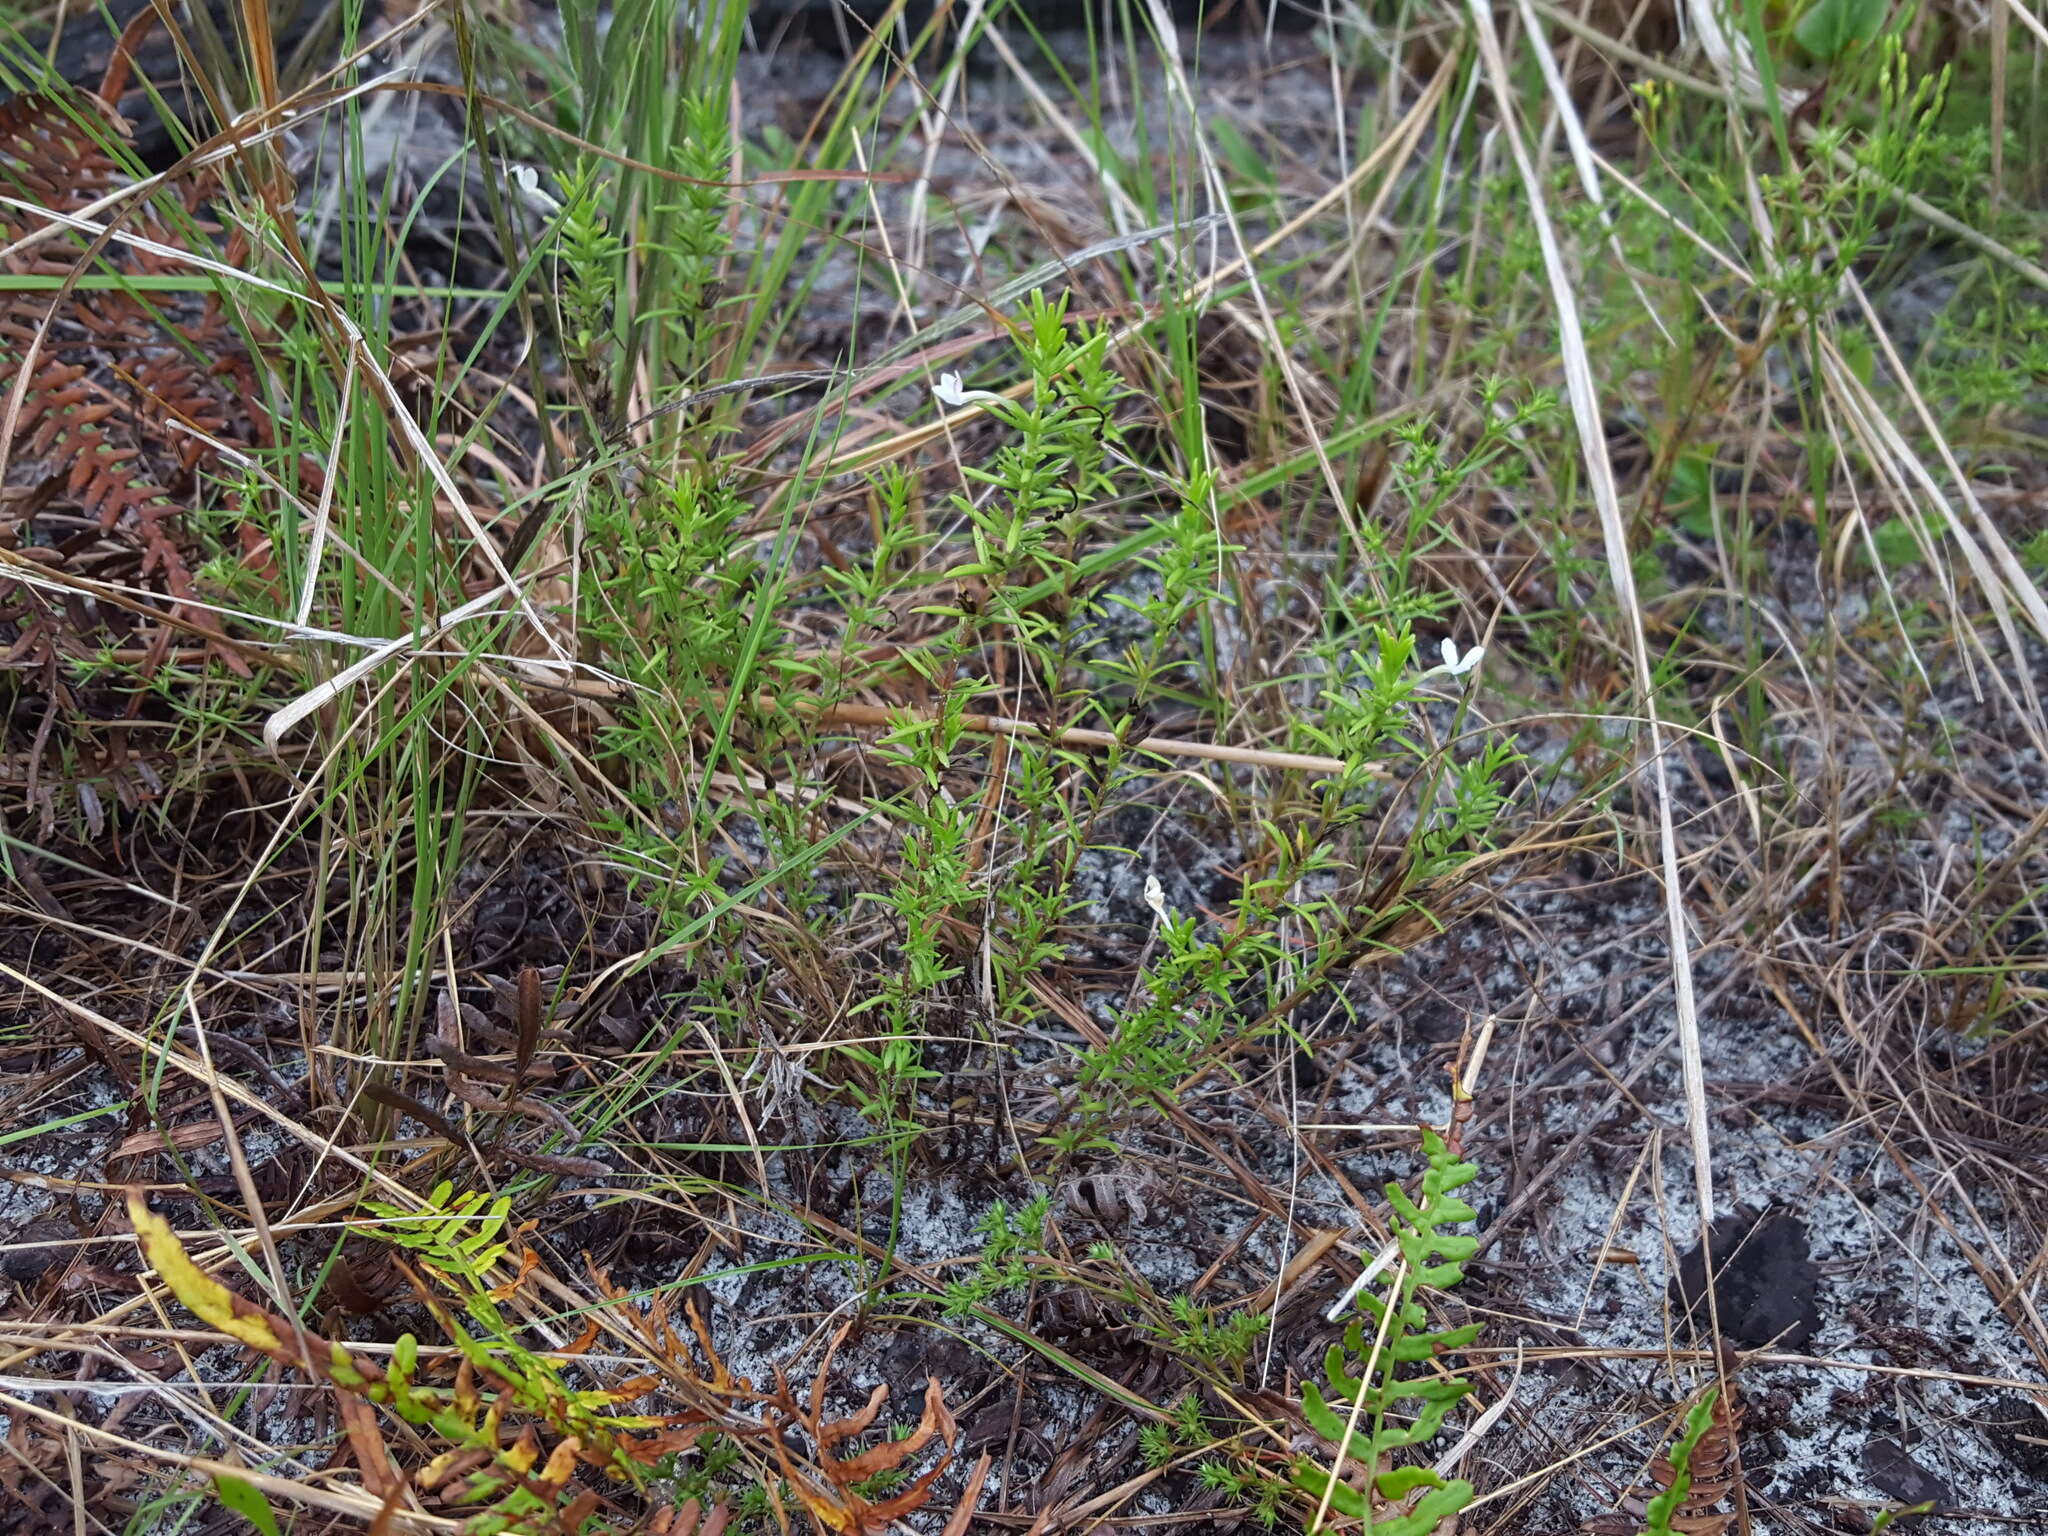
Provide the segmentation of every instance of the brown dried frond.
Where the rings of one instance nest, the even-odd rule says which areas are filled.
[[[170,759],[109,743],[69,740],[55,754],[55,764],[43,764],[32,754],[0,755],[0,787],[19,794],[36,815],[39,835],[47,836],[64,824],[96,844],[107,834],[111,807],[131,812],[162,797],[166,790],[165,770],[176,770]],[[57,622],[31,615],[22,620],[25,625]]]
[[[105,1508],[140,1483],[141,1474],[118,1457],[86,1457],[74,1469],[67,1456],[66,1435],[25,1415],[16,1414],[0,1439],[0,1528],[9,1531],[70,1530],[81,1491],[88,1507]],[[112,1430],[132,1409],[128,1403],[116,1407],[104,1422]]]
[[[1724,1346],[1722,1384],[1707,1427],[1693,1450],[1688,1463],[1689,1484],[1669,1518],[1669,1530],[1684,1536],[1724,1536],[1737,1519],[1734,1510],[1720,1507],[1739,1496],[1742,1474],[1739,1440],[1744,1408],[1735,1388],[1734,1356]],[[1580,1528],[1590,1536],[1635,1536],[1643,1530],[1651,1499],[1674,1488],[1678,1474],[1672,1464],[1668,1444],[1648,1468],[1655,1489],[1638,1491],[1622,1501],[1621,1512],[1590,1519]]]
[[[670,1505],[656,1512],[648,1527],[651,1536],[722,1536],[732,1515],[729,1506],[722,1502],[714,1506],[707,1515],[698,1501],[692,1498],[679,1505]]]
[[[953,1459],[952,1445],[958,1433],[936,1377],[928,1382],[922,1415],[908,1436],[883,1442],[843,1459],[834,1450],[873,1428],[890,1393],[885,1383],[877,1386],[861,1409],[843,1418],[828,1420],[823,1417],[824,1397],[837,1347],[847,1333],[844,1326],[827,1347],[806,1402],[799,1402],[784,1381],[764,1402],[770,1431],[768,1441],[783,1474],[820,1531],[830,1536],[877,1536],[894,1522],[926,1506],[934,1484]],[[931,1465],[885,1499],[869,1500],[859,1487],[882,1475],[903,1472],[906,1462],[936,1439],[940,1453]],[[799,1465],[783,1439],[789,1428],[800,1428],[815,1447],[815,1471]],[[966,1502],[970,1505],[979,1485],[977,1478]]]
[[[0,294],[0,369],[9,381],[0,408],[12,415],[10,439],[0,448],[9,483],[35,489],[35,506],[69,500],[132,554],[128,577],[173,598],[178,616],[203,631],[218,632],[204,613],[183,606],[193,595],[184,520],[197,476],[215,463],[222,444],[242,444],[263,431],[236,432],[238,418],[256,418],[251,390],[223,388],[218,375],[231,374],[239,385],[248,369],[215,299],[196,306],[175,296],[64,290]],[[94,247],[57,217],[99,205],[127,182],[107,144],[129,136],[129,125],[97,95],[76,91],[34,93],[0,103],[0,191],[15,201],[0,207],[0,245],[12,247],[0,263],[5,274],[69,279]],[[110,612],[88,617],[25,600],[15,581],[0,581],[0,609],[14,633],[0,639],[16,656],[33,655],[53,667],[63,653],[106,641]],[[173,254],[109,242],[93,253],[108,270],[134,275],[174,274],[184,267]],[[9,545],[27,553],[44,547],[33,510],[6,531]],[[173,251],[186,243],[177,230],[131,217],[125,223]],[[219,653],[244,676],[247,666],[224,646]],[[197,207],[201,189],[187,186],[188,207]]]
[[[1670,1528],[1687,1536],[1723,1536],[1736,1519],[1733,1511],[1720,1508],[1734,1495],[1741,1472],[1739,1437],[1743,1411],[1731,1374],[1716,1403],[1710,1424],[1692,1452],[1689,1464],[1691,1480],[1688,1490],[1671,1516]],[[1669,1490],[1677,1478],[1666,1451],[1653,1462],[1650,1473],[1660,1489]]]
[[[229,414],[213,381],[181,352],[165,349],[153,351],[133,373],[140,396],[141,419],[154,426],[183,469],[193,471],[214,454],[213,442],[221,439],[230,426]]]
[[[645,1313],[632,1304],[628,1294],[615,1287],[605,1269],[591,1263],[589,1271],[597,1292],[613,1309],[613,1317],[645,1346],[652,1358],[660,1361],[674,1377],[721,1400],[753,1403],[758,1397],[749,1381],[733,1376],[715,1345],[709,1326],[695,1298],[684,1298],[683,1306],[690,1332],[688,1340],[672,1323],[671,1296],[659,1293],[648,1296]],[[586,1341],[578,1340],[579,1347],[588,1348]]]
[[[81,91],[67,101],[49,94],[33,93],[0,103],[0,184],[10,196],[59,212],[72,213],[114,190],[122,181],[121,171],[100,140],[79,118],[89,111],[101,116],[105,129],[124,139],[130,134],[126,121],[97,97]],[[9,225],[18,225],[23,216],[11,209],[0,215]]]
[[[88,377],[85,367],[46,356],[40,359],[29,381],[15,438],[35,456],[56,465],[64,478],[64,492],[110,529],[127,513],[145,522],[150,537],[145,546],[145,572],[161,564],[166,555],[155,547],[163,535],[161,519],[152,514],[168,493],[140,473],[140,448],[113,442],[105,424],[122,414],[122,406],[105,398]]]

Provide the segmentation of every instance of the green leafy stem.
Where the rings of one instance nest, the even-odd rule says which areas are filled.
[[[1446,1289],[1463,1279],[1463,1263],[1477,1251],[1478,1238],[1442,1230],[1477,1218],[1474,1209],[1451,1192],[1475,1179],[1478,1168],[1460,1159],[1436,1132],[1424,1131],[1423,1146],[1428,1162],[1419,1200],[1411,1200],[1396,1182],[1386,1186],[1401,1258],[1383,1296],[1362,1292],[1359,1299],[1366,1315],[1354,1319],[1324,1357],[1326,1385],[1304,1384],[1302,1406],[1307,1424],[1339,1450],[1335,1469],[1307,1456],[1296,1461],[1290,1480],[1325,1508],[1366,1523],[1376,1536],[1428,1536],[1442,1520],[1462,1510],[1474,1496],[1473,1486],[1462,1479],[1446,1479],[1424,1465],[1385,1466],[1395,1451],[1425,1445],[1436,1437],[1449,1410],[1474,1388],[1470,1382],[1434,1374],[1403,1375],[1400,1367],[1433,1360],[1443,1352],[1468,1347],[1481,1329],[1477,1323],[1434,1332],[1417,1293],[1423,1287]],[[1365,1469],[1383,1506],[1339,1476],[1346,1460]],[[1412,1505],[1392,1507],[1420,1492]]]

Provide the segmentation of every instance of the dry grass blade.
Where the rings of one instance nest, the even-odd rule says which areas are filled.
[[[1715,1214],[1712,1150],[1691,958],[1692,941],[1686,916],[1662,726],[1626,525],[1602,428],[1600,400],[1570,275],[1547,206],[1547,196],[1524,141],[1507,66],[1490,9],[1478,0],[1470,5],[1482,55],[1537,232],[1559,332],[1566,385],[1588,484],[1600,519],[1608,567],[1631,652],[1636,688],[1645,722],[1647,769],[1655,799],[1674,1003],[1676,1007],[1695,1192],[1703,1230]]]

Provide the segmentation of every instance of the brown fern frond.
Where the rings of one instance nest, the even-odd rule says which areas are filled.
[[[65,491],[110,529],[125,513],[136,512],[164,499],[168,493],[139,473],[140,449],[114,442],[107,434],[106,423],[125,414],[120,403],[108,400],[79,365],[52,359],[39,363],[30,380],[16,434],[36,457],[48,460],[65,475]]]
[[[723,1502],[716,1503],[707,1514],[699,1500],[689,1499],[678,1505],[669,1505],[655,1512],[647,1527],[650,1536],[723,1536],[731,1517],[730,1506]]]
[[[953,1459],[958,1432],[937,1378],[929,1379],[921,1416],[908,1437],[887,1440],[844,1459],[834,1454],[838,1447],[872,1428],[889,1396],[887,1385],[877,1385],[862,1408],[842,1419],[824,1419],[824,1400],[833,1360],[848,1328],[843,1325],[825,1349],[807,1401],[802,1403],[779,1377],[775,1393],[763,1397],[770,1434],[767,1441],[781,1472],[818,1529],[827,1536],[878,1536],[894,1523],[928,1504],[936,1482]],[[859,1486],[884,1473],[907,1474],[906,1462],[935,1442],[937,1454],[931,1464],[886,1498],[869,1500]],[[812,1442],[816,1471],[798,1464],[784,1438],[789,1430],[800,1428]]]
[[[1736,1358],[1724,1344],[1721,1391],[1717,1394],[1708,1424],[1689,1455],[1687,1487],[1668,1517],[1668,1530],[1683,1536],[1725,1536],[1737,1519],[1735,1510],[1721,1508],[1731,1501],[1739,1505],[1743,1494],[1740,1437],[1744,1408],[1735,1388]],[[1653,1487],[1640,1490],[1622,1500],[1620,1512],[1588,1519],[1580,1528],[1588,1536],[1636,1536],[1644,1530],[1652,1499],[1673,1489],[1680,1479],[1667,1447],[1649,1466]]]
[[[227,439],[231,419],[210,375],[202,372],[183,352],[165,349],[153,352],[134,372],[133,379],[139,392],[141,417],[161,435],[184,471],[193,472],[216,453],[215,445]]]
[[[11,196],[63,213],[75,212],[116,189],[124,180],[121,170],[97,136],[78,119],[84,111],[98,115],[106,131],[124,139],[131,135],[127,123],[110,107],[89,93],[79,92],[64,100],[47,93],[33,93],[0,103],[0,184]],[[3,221],[12,224],[23,216],[9,209]]]
[[[174,294],[62,291],[0,294],[0,369],[20,381],[10,440],[0,446],[9,485],[35,487],[37,504],[69,500],[130,552],[132,577],[172,600],[172,617],[205,633],[219,634],[218,625],[194,607],[186,518],[190,492],[224,447],[269,439],[251,369],[214,295],[201,301]],[[8,273],[69,278],[92,246],[49,214],[75,213],[120,191],[127,179],[108,143],[128,137],[129,125],[97,95],[42,92],[0,103],[0,190],[32,208],[0,207],[0,244],[21,246],[0,260]],[[101,268],[134,277],[190,270],[177,256],[193,223],[174,227],[129,210],[123,226],[146,236],[157,250],[120,242],[96,248]],[[70,650],[47,605],[25,604],[0,580],[0,613],[19,613],[0,645],[25,642],[50,665]],[[33,511],[9,530],[13,545],[24,552],[41,546]],[[115,80],[139,31],[130,27],[108,72]],[[111,639],[90,616],[78,638],[90,646]],[[182,189],[186,214],[199,208],[206,189],[189,182]],[[228,645],[213,648],[236,672],[249,676],[248,664]]]
[[[1734,1495],[1741,1472],[1739,1438],[1743,1409],[1731,1379],[1717,1400],[1712,1420],[1690,1456],[1691,1484],[1672,1515],[1669,1528],[1686,1536],[1724,1536],[1735,1520],[1734,1511],[1721,1508]],[[1651,1475],[1660,1489],[1671,1489],[1676,1477],[1667,1451],[1652,1464]]]

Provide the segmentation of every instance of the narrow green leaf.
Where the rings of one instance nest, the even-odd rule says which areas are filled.
[[[129,1106],[129,1101],[121,1101],[46,1121],[30,1127],[0,1132],[0,1146],[4,1146],[108,1115],[125,1112]]]
[[[1319,1503],[1327,1497],[1331,1509],[1351,1519],[1365,1519],[1370,1511],[1368,1501],[1359,1491],[1338,1480],[1326,1469],[1312,1461],[1304,1460],[1297,1463],[1290,1477],[1294,1484]]]
[[[1883,29],[1888,10],[1888,0],[1817,0],[1794,25],[1794,35],[1799,44],[1817,59],[1830,63],[1854,48],[1867,45],[1878,37]]]
[[[279,1536],[279,1526],[272,1507],[261,1491],[246,1480],[220,1473],[213,1478],[215,1492],[222,1506],[248,1523],[264,1536]]]

